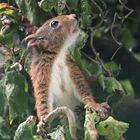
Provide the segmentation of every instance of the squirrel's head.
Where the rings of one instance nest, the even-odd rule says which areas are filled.
[[[64,15],[58,16],[46,21],[36,32],[35,34],[32,34],[26,37],[25,40],[27,44],[28,47],[33,47],[40,48],[40,49],[52,52],[56,52],[58,51],[63,47],[67,47],[72,45],[75,41],[79,34],[79,24],[77,18],[78,17],[74,14],[69,14],[71,15]]]

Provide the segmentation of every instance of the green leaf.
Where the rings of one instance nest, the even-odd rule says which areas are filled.
[[[81,20],[81,28],[85,28],[90,27],[92,20],[92,13],[91,6],[88,1],[89,0],[82,0],[80,1],[81,7],[81,12],[80,10]]]
[[[112,75],[118,75],[121,69],[121,67],[114,62],[112,61],[105,63],[105,67],[112,73],[114,74]]]
[[[4,58],[4,53],[3,55],[0,51],[0,63],[2,67],[5,63]],[[1,73],[0,73],[1,76],[3,74]]]
[[[118,81],[113,77],[103,77],[105,76],[101,74],[101,75],[98,76],[98,80],[100,85],[101,85],[102,89],[109,93],[115,93],[113,92],[119,91],[123,93],[124,93],[123,87],[122,86],[119,81]]]
[[[72,57],[77,63],[80,63],[81,53],[80,51],[84,46],[87,41],[88,37],[88,34],[81,30],[80,33],[80,34],[77,40],[75,45],[71,46],[69,50]]]
[[[107,117],[109,118],[105,120],[100,122],[97,127],[98,133],[103,136],[108,140],[120,140],[125,132],[126,132],[129,126],[129,124],[127,123],[115,120],[114,118],[110,116],[111,117]]]
[[[127,95],[135,96],[135,93],[132,85],[130,81],[128,80],[121,80],[120,82],[122,86],[127,93]]]
[[[66,140],[65,137],[65,133],[64,135],[65,132],[63,126],[59,126],[55,129],[57,130],[53,132],[48,135],[51,136],[51,139],[56,140]],[[68,140],[73,140],[71,138]]]
[[[15,1],[17,4],[19,8],[23,13],[24,14],[25,14],[31,23],[35,25],[39,25],[43,23],[41,22],[45,21],[43,20],[46,19],[46,15],[44,11],[38,6],[38,0],[25,0],[27,1],[23,0],[15,0]]]
[[[11,140],[14,134],[14,128],[11,127],[10,129],[10,127],[6,121],[5,119],[4,121],[4,118],[0,116],[0,139],[3,140]]]
[[[19,35],[17,33],[17,29],[15,28],[10,28],[6,29],[5,30],[6,26],[2,26],[1,30],[0,31],[0,42],[6,46],[6,47],[11,48],[15,46],[17,41],[18,39],[19,41]]]
[[[64,10],[66,6],[66,0],[58,0],[58,4],[57,5],[56,10],[59,15],[64,13]]]
[[[106,87],[105,82],[105,78],[103,74],[102,74],[98,76],[98,81],[101,86],[103,90],[104,91]]]
[[[85,32],[81,31],[80,30],[80,34],[77,41],[76,40],[76,44],[70,47],[69,50],[71,56],[74,61],[79,65],[82,70],[84,63],[87,63],[83,60],[82,62],[81,55],[81,51],[80,51],[84,46],[87,40],[88,36]]]
[[[136,53],[133,54],[135,58],[139,61],[140,61],[140,52]]]
[[[118,91],[122,91],[120,92],[124,93],[124,91],[121,84],[118,82],[120,81],[118,81],[113,77],[107,77],[106,79],[105,77],[106,90],[108,93],[112,93],[118,90]]]
[[[90,76],[96,75],[97,76],[102,73],[102,68],[100,64],[98,64],[100,63],[94,60],[90,61],[92,60],[88,61],[90,60],[86,61],[85,65],[83,65],[83,70],[84,68],[87,72],[89,76]]]
[[[67,6],[69,6],[70,10],[69,8],[70,12],[72,11],[73,12],[74,10],[75,14],[77,11],[79,14],[79,7],[78,9],[79,4],[79,0],[67,0],[66,3],[67,1]]]
[[[5,89],[3,81],[4,80],[3,78],[0,82],[0,116],[3,116],[3,118],[6,114],[7,109],[8,105],[7,98],[5,94]]]
[[[106,28],[104,27],[99,27],[98,29],[94,31],[94,38],[101,38],[102,37],[104,33]]]
[[[54,1],[50,0],[42,0],[38,3],[39,5],[43,10],[47,12],[51,12],[53,9],[54,7],[55,10],[59,15],[63,13],[66,6],[66,0],[52,0]]]
[[[34,135],[34,130],[36,122],[34,117],[32,116],[31,116],[27,118],[27,120],[19,125],[15,133],[14,140],[40,140],[42,139],[37,139],[37,137],[34,137],[33,133]]]
[[[125,46],[129,49],[134,48],[136,45],[136,41],[129,29],[126,27],[125,26],[122,30],[122,28],[120,29],[121,35],[120,33],[120,38],[123,44],[125,44]]]
[[[62,139],[66,139],[67,140],[67,139],[71,140],[72,139],[76,139],[76,133],[77,123],[75,119],[75,117],[73,113],[69,108],[65,107],[61,106],[63,107],[59,107],[55,109],[46,116],[47,120],[45,125],[47,126],[46,128],[47,132],[52,132],[53,130],[54,132],[49,134],[52,138],[57,140],[58,139],[61,137]],[[55,128],[57,126],[56,130],[55,132],[54,130],[54,127],[51,126],[54,126],[55,124]],[[63,127],[65,128],[60,128]],[[60,125],[62,126],[59,126]],[[60,132],[61,131],[63,132]],[[63,134],[60,134],[61,133]]]
[[[70,54],[72,58],[75,62],[80,68],[80,69],[88,75],[90,76],[94,74],[98,75],[99,74],[102,72],[102,69],[100,65],[97,61],[94,60],[89,58],[89,60],[85,55],[81,53],[81,50],[85,45],[87,41],[88,37],[87,33],[85,33],[85,32],[81,30],[80,33],[80,34],[77,41],[76,40],[76,44],[71,47],[70,49],[69,47]]]
[[[54,1],[50,0],[40,0],[42,1],[38,2],[39,6],[45,11],[47,12],[51,12],[51,10],[57,6],[57,4],[58,0],[52,0]]]
[[[16,12],[15,8],[10,5],[9,5],[5,3],[1,3],[3,4],[0,4],[0,15],[3,15],[1,16],[5,15],[4,21],[5,20],[6,22],[7,18],[9,22],[10,22],[12,23],[8,23],[8,24],[4,22],[3,25],[1,22],[0,29],[0,43],[4,44],[5,46],[9,48],[16,47],[16,46],[19,42],[18,27],[16,24],[16,23],[15,19],[17,15]]]
[[[10,120],[14,120],[17,117],[21,117],[27,113],[28,111],[28,98],[29,96],[26,90],[26,86],[25,86],[27,82],[25,78],[20,72],[13,70],[9,71],[7,71],[5,75],[4,83],[5,89],[5,94],[6,94],[9,106],[9,114]]]
[[[86,108],[85,123],[84,124],[85,136],[84,140],[97,140],[97,131],[95,127],[96,123],[98,123],[100,119],[96,112],[92,112],[87,108]]]

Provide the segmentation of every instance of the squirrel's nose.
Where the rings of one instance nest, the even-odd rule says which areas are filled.
[[[69,15],[77,20],[79,19],[77,15],[75,14],[73,14]]]

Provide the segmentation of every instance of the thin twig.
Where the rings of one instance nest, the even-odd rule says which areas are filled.
[[[102,0],[99,1],[102,3],[102,4],[105,10],[106,8],[107,10],[107,6],[106,3]]]
[[[22,54],[19,61],[17,62],[19,63],[23,65],[24,65],[24,62],[28,53],[28,47],[27,47]]]
[[[115,13],[113,19],[113,21],[110,28],[110,32],[113,39],[120,47],[122,44],[122,43],[117,40],[113,33],[113,29],[116,19],[116,18],[118,14],[119,13]]]
[[[122,46],[118,47],[116,51],[114,53],[110,59],[112,61],[117,53],[122,47],[120,47]]]
[[[71,9],[66,2],[66,7],[70,13],[70,9]]]
[[[110,71],[106,68],[103,62],[100,58],[93,45],[93,40],[94,36],[93,35],[93,29],[89,30],[91,31],[90,34],[90,44],[91,48],[97,59],[106,73],[111,77],[112,75]]]
[[[103,23],[106,16],[108,15],[109,11],[106,10],[106,8],[107,8],[105,3],[100,0],[104,7],[104,8],[103,10],[95,0],[91,0],[93,3],[98,9],[100,14],[99,13],[99,18],[101,18],[100,22],[95,26],[94,25],[94,29],[96,29],[100,27]]]
[[[95,6],[96,6],[99,11],[100,15],[99,13],[99,16],[101,19],[100,23],[96,26],[94,27],[95,29],[101,26],[104,20],[104,16],[102,15],[105,15],[102,8],[97,4],[98,3],[94,1],[96,0],[91,0]]]
[[[129,11],[128,14],[127,13],[124,17],[125,19],[129,17],[130,15],[134,10],[129,8],[130,7],[128,7],[120,0],[119,0],[120,4],[127,10]]]
[[[113,21],[111,25],[110,30],[113,40],[120,46],[123,44],[117,40],[113,33],[113,29],[116,19],[117,18],[121,20],[122,20],[122,24],[126,18],[127,19],[134,10],[129,8],[120,0],[119,1],[119,2],[125,9],[129,11],[126,15],[122,16],[120,16],[116,11],[113,18]]]
[[[97,4],[98,3],[94,1],[96,0],[90,0],[94,3],[92,4],[96,4],[95,5],[98,9],[101,14],[103,13],[103,9]]]
[[[84,56],[90,60],[95,63],[96,63],[98,62],[90,57],[90,56],[83,52],[81,52]]]

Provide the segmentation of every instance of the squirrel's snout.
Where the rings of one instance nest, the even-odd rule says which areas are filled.
[[[37,37],[33,34],[32,34],[28,36],[22,40],[22,45],[27,47],[31,46],[32,43],[35,42],[36,38]]]

